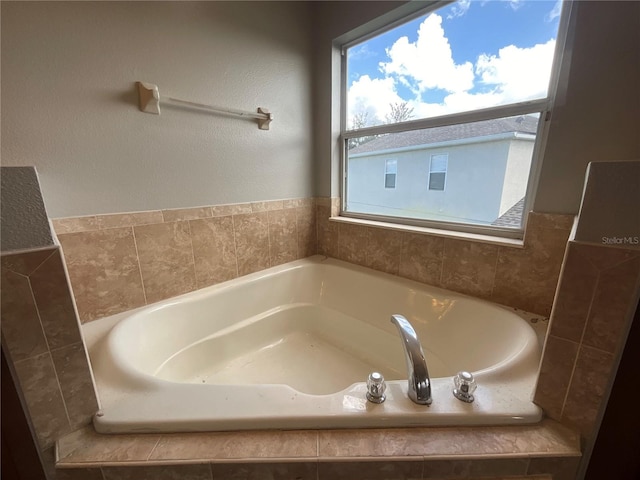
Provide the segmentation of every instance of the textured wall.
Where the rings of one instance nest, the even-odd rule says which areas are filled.
[[[304,197],[313,196],[312,159],[311,64],[310,6],[305,2],[2,2],[2,164],[37,166],[44,196],[51,217],[56,217]],[[272,110],[275,119],[269,131],[260,131],[254,121],[212,115],[171,107],[163,107],[161,117],[138,111],[134,83],[139,80],[158,84],[161,95],[251,111],[261,106]]]
[[[34,167],[0,167],[0,174],[1,186],[0,190],[1,196],[0,203],[2,228],[0,229],[1,239],[0,243],[2,252],[15,250],[45,247],[54,245],[45,208],[39,187],[37,174]]]

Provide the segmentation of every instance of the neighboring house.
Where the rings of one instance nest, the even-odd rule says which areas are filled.
[[[519,222],[496,222],[522,199],[526,192],[538,122],[534,116],[519,116],[380,136],[349,150],[348,154],[347,211],[456,222],[461,221],[490,225],[494,224],[520,227]]]

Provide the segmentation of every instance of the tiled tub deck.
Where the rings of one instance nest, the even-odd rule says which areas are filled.
[[[496,480],[522,478],[541,480],[573,480],[580,457],[579,437],[577,433],[552,420],[547,419],[538,424],[525,426],[324,430],[257,431],[201,433],[99,435],[90,426],[59,439],[57,446],[57,478],[63,480],[197,480],[294,479],[298,480],[459,479],[478,478]]]

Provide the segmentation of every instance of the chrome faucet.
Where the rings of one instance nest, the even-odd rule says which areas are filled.
[[[391,315],[391,322],[397,326],[402,339],[402,343],[404,348],[408,374],[408,397],[415,403],[422,405],[430,405],[432,401],[431,394],[431,383],[424,354],[419,340],[415,331],[407,319],[403,315]]]

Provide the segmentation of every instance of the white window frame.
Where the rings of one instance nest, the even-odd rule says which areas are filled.
[[[448,153],[441,153],[439,154],[434,154],[430,155],[429,169],[429,173],[427,183],[427,191],[442,192],[446,191],[446,186],[448,174]],[[444,173],[444,180],[442,189],[431,189],[431,175],[434,173]],[[434,171],[433,167],[434,161],[434,157],[444,157],[444,170]]]
[[[399,15],[385,15],[383,20],[385,24],[381,26],[379,21],[373,21],[356,29],[357,35],[349,34],[335,44],[341,53],[340,70],[340,94],[341,132],[339,137],[340,145],[340,187],[341,197],[340,216],[394,224],[415,226],[507,238],[522,239],[526,228],[527,214],[534,204],[534,193],[537,187],[541,166],[542,155],[547,139],[549,123],[559,88],[559,72],[564,50],[566,46],[568,26],[572,1],[563,0],[562,9],[548,91],[546,98],[506,105],[409,121],[380,125],[352,130],[347,130],[347,50],[352,47],[416,18],[450,4],[450,0],[430,1],[427,7],[419,8],[414,7],[418,2],[409,2],[405,7],[397,9]],[[349,139],[372,135],[378,135],[453,125],[527,114],[538,113],[540,117],[525,197],[525,204],[521,227],[517,229],[506,227],[479,225],[361,213],[345,211],[348,202],[347,193],[347,147]]]
[[[385,161],[384,184],[385,189],[395,189],[397,182],[397,158],[386,158]],[[393,175],[393,186],[387,186],[387,175]],[[390,171],[390,165],[393,165],[393,171]]]

